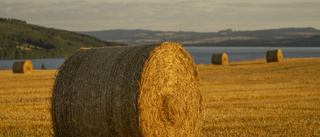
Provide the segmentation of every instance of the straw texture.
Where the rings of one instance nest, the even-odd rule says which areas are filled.
[[[199,136],[200,132],[201,114],[201,96],[199,88],[199,81],[198,71],[196,66],[187,52],[179,44],[167,42],[157,45],[132,46],[124,47],[99,48],[80,50],[68,58],[59,69],[54,85],[52,95],[51,108],[54,136],[115,136],[119,137],[136,136]]]
[[[213,54],[212,57],[212,64],[227,65],[228,63],[228,57],[226,53],[222,53],[218,54]]]
[[[283,59],[283,55],[281,49],[277,49],[279,50],[273,50],[267,51],[266,56],[267,62],[281,62]]]
[[[14,74],[15,73],[32,73],[33,69],[33,65],[31,61],[30,60],[27,60],[23,61],[15,61],[12,68]]]

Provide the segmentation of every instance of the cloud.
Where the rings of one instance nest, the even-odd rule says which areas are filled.
[[[310,26],[320,28],[319,10],[320,2],[315,1],[295,2],[288,3],[284,2],[278,2],[274,0],[269,0],[268,3],[258,2],[251,0],[245,0],[241,2],[233,2],[221,0],[167,0],[157,1],[137,0],[105,1],[97,0],[87,1],[69,0],[36,2],[32,0],[25,2],[21,0],[14,0],[10,2],[0,2],[0,16],[22,19],[28,22],[44,26],[77,31],[88,30],[125,29],[140,29],[186,31],[216,31],[229,28],[236,29],[252,29],[278,27],[291,27]]]

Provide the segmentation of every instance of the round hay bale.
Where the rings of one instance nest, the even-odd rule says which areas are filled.
[[[56,136],[115,136],[119,137],[136,136],[200,136],[201,112],[201,95],[199,87],[200,81],[197,67],[188,53],[177,43],[166,42],[158,45],[128,46],[124,47],[95,48],[84,50],[79,50],[68,58],[59,69],[53,88],[51,104],[51,111],[54,134]]]
[[[283,55],[281,49],[277,49],[279,50],[273,50],[267,51],[266,58],[268,63],[269,62],[281,62],[283,59]]]
[[[226,53],[222,53],[218,54],[213,54],[212,57],[212,64],[227,65],[228,63],[228,57]]]
[[[12,68],[14,74],[15,73],[32,73],[33,69],[33,65],[31,61],[30,60],[27,60],[23,61],[15,61]]]

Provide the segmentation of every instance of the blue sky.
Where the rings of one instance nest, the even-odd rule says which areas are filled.
[[[186,31],[209,32],[215,32],[226,29],[241,30],[271,29],[275,28],[292,27],[313,27],[320,30],[320,0],[225,0],[134,0],[0,0],[0,17],[15,18],[25,20],[29,23],[35,24],[43,26],[74,31],[88,31],[99,30],[122,29],[141,29],[167,31]]]

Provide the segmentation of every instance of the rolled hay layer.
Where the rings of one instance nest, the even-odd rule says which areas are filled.
[[[95,48],[83,50],[79,50],[67,59],[59,69],[54,85],[53,90],[51,104],[51,111],[54,134],[56,136],[115,136],[119,137],[136,136],[200,136],[201,112],[201,95],[199,87],[200,81],[197,68],[189,54],[177,43],[166,42],[158,45],[130,46],[123,47],[101,48]]]
[[[33,65],[31,61],[30,60],[27,60],[23,61],[15,61],[12,68],[14,74],[15,73],[32,73],[33,69]]]
[[[228,57],[226,53],[221,53],[219,54],[213,54],[212,57],[212,64],[214,64],[227,65],[228,63]]]
[[[267,51],[266,56],[267,62],[281,62],[283,59],[283,55],[281,49],[277,49],[279,50],[273,50]]]

